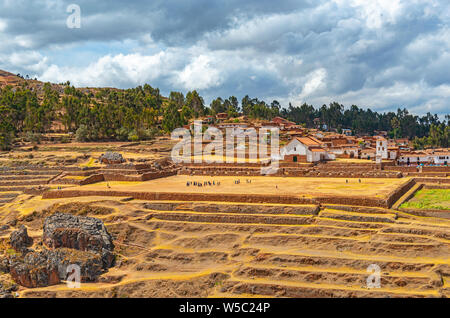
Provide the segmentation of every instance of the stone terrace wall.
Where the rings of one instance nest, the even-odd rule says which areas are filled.
[[[156,172],[148,173],[137,175],[127,175],[114,173],[110,173],[104,174],[102,173],[93,175],[79,182],[80,185],[84,185],[96,183],[105,181],[110,182],[116,181],[133,182],[139,182],[168,177],[171,176],[176,175],[177,171],[172,170],[170,171]]]
[[[271,195],[266,195],[256,194],[252,195],[234,194],[221,194],[199,193],[175,193],[137,192],[115,191],[90,191],[68,190],[62,191],[49,191],[44,193],[43,198],[48,199],[88,196],[103,196],[126,197],[132,197],[135,199],[153,201],[163,200],[164,201],[205,201],[228,202],[253,203],[295,204],[320,204],[324,203],[331,204],[339,204],[363,206],[388,207],[387,200],[376,198],[354,197],[327,197],[307,198],[295,196]]]
[[[134,170],[136,171],[140,170],[151,169],[152,167],[151,165],[147,164],[112,164],[106,166],[106,169],[110,169],[129,170]]]
[[[411,179],[411,180],[392,191],[388,196],[387,203],[387,207],[389,208],[404,195],[416,184],[416,180],[415,179]]]
[[[86,185],[101,182],[105,181],[104,175],[102,174],[95,174],[85,179],[80,181],[79,184],[82,185]]]
[[[421,170],[416,166],[395,166],[391,167],[387,167],[385,170],[389,171],[410,172],[418,172]],[[431,173],[433,172],[450,173],[450,167],[440,166],[425,166],[421,168],[423,173],[429,172]]]
[[[302,177],[325,177],[348,178],[397,178],[402,177],[401,173],[392,171],[383,171],[375,169],[369,169],[359,166],[354,167],[340,166],[328,166],[322,167],[300,166],[296,166],[284,167],[280,167],[277,173],[271,176]],[[206,166],[204,167],[200,166],[196,167],[190,166],[186,166],[180,170],[179,174],[184,175],[200,175],[223,176],[261,176],[261,166],[257,167],[249,167],[241,165],[239,166]]]
[[[445,185],[429,184],[424,184],[424,187],[422,188],[429,189],[450,189],[450,183],[449,185]]]
[[[426,178],[420,177],[418,178],[414,178],[415,181],[419,183],[424,183],[441,184],[450,184],[450,179],[448,178]]]

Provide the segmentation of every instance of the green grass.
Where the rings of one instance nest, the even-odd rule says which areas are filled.
[[[401,208],[413,209],[428,210],[450,210],[450,189],[422,189],[416,193],[414,197],[407,202],[402,205],[401,204]]]

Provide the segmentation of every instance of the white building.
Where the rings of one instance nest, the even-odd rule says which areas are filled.
[[[446,165],[450,164],[450,151],[444,152],[436,152],[431,154],[419,153],[402,153],[398,159],[399,164],[414,165],[423,164]]]
[[[310,162],[308,163],[319,162],[325,160],[334,160],[335,158],[334,154],[329,154],[326,150],[321,147],[322,143],[318,140],[312,137],[297,137],[299,138],[294,138],[291,142],[280,150],[280,155],[272,158],[283,161],[302,162]]]
[[[376,142],[376,156],[384,160],[388,159],[388,141],[383,137],[379,137]]]

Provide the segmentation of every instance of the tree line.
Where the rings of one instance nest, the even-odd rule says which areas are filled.
[[[387,131],[393,139],[405,137],[413,139],[417,148],[434,147],[449,147],[449,125],[450,115],[446,116],[444,121],[440,121],[437,115],[428,114],[421,117],[411,114],[405,109],[399,109],[395,112],[380,113],[353,105],[348,109],[336,102],[316,108],[311,105],[306,104],[284,108],[275,100],[270,103],[246,96],[240,101],[234,95],[224,99],[220,97],[213,100],[208,107],[197,91],[190,91],[185,95],[180,92],[171,92],[168,98],[162,96],[159,90],[147,84],[126,90],[104,88],[98,89],[77,89],[68,82],[61,84],[65,93],[61,94],[50,83],[46,83],[39,94],[26,83],[14,88],[7,86],[0,90],[0,149],[5,150],[10,148],[16,136],[40,134],[51,131],[55,121],[62,123],[66,132],[74,132],[79,141],[113,140],[126,141],[149,140],[158,134],[167,133],[188,123],[192,119],[226,112],[230,118],[244,115],[252,119],[269,120],[280,116],[308,128],[315,128],[319,123],[322,127],[333,128],[339,131],[345,128],[351,129],[354,134],[372,134],[376,131]]]

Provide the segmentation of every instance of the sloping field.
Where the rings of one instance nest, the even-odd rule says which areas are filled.
[[[419,217],[391,210],[372,208],[367,213],[364,207],[354,208],[355,212],[344,211],[337,206],[319,210],[318,206],[311,205],[227,203],[164,201],[124,201],[120,198],[98,197],[44,200],[34,196],[28,204],[35,207],[34,213],[24,212],[17,215],[18,223],[26,225],[36,240],[40,239],[43,218],[54,210],[79,214],[88,213],[103,220],[116,241],[117,264],[96,283],[83,284],[80,290],[69,289],[64,285],[35,289],[20,288],[19,292],[22,297],[222,297],[433,297],[450,296],[450,220]],[[370,274],[366,269],[373,264],[380,267],[380,288],[368,288],[367,281]],[[0,221],[4,224],[4,218],[12,212],[0,207]],[[104,207],[109,209],[93,209],[88,206]],[[9,230],[0,233],[4,237],[8,236]],[[57,203],[66,205],[51,207]]]
[[[401,208],[409,209],[432,210],[450,210],[450,189],[422,189],[417,191],[413,198],[408,201],[401,206]]]

